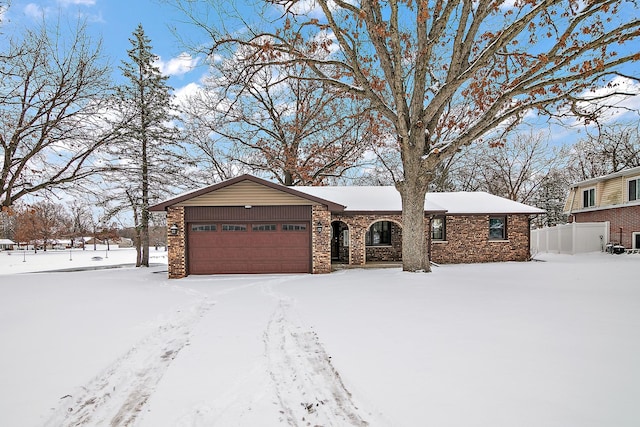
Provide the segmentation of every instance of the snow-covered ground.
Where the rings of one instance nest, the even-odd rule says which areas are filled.
[[[65,272],[23,273],[30,264],[29,271],[102,265],[108,262],[132,263],[136,255],[130,250],[111,251],[103,260],[92,260],[96,253],[71,252],[28,255],[0,253],[0,425],[5,426],[281,426],[432,426],[633,427],[640,425],[640,255],[587,254],[578,256],[538,255],[544,262],[441,266],[431,274],[409,274],[396,269],[345,270],[327,275],[274,275],[198,276],[168,281],[164,251],[152,252],[152,261],[161,264],[147,269],[126,268]]]

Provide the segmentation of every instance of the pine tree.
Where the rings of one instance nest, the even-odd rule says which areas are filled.
[[[158,200],[162,178],[172,173],[165,168],[177,164],[176,130],[169,125],[174,116],[174,108],[172,104],[171,88],[167,84],[167,77],[162,75],[159,68],[155,64],[158,58],[152,51],[150,39],[145,35],[142,25],[138,25],[130,40],[132,47],[128,52],[129,61],[124,61],[120,68],[127,82],[117,89],[119,106],[126,131],[125,137],[117,147],[119,181],[120,185],[119,197],[133,212],[136,234],[137,266],[149,266],[149,208],[151,200]]]

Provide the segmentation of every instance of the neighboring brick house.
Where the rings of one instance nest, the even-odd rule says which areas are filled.
[[[151,211],[167,211],[169,278],[179,278],[191,274],[243,273],[325,273],[331,271],[334,262],[358,267],[373,262],[402,261],[402,212],[400,195],[394,187],[286,187],[248,175],[239,177],[176,197],[152,207]],[[524,261],[530,258],[529,220],[531,215],[540,214],[542,210],[482,192],[460,192],[456,193],[428,193],[425,205],[425,232],[431,259],[438,263],[492,262],[497,261]]]
[[[569,215],[569,222],[603,222],[608,221],[610,225],[610,238],[613,243],[619,244],[628,249],[640,249],[640,167],[635,167],[611,174],[583,181],[572,185],[565,206],[565,213]]]

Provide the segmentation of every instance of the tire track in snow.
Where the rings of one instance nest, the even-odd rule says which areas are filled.
[[[359,415],[359,410],[353,401],[351,393],[346,389],[339,374],[332,365],[329,357],[319,341],[316,332],[294,325],[288,317],[289,305],[287,300],[281,299],[267,327],[264,337],[269,374],[275,386],[277,398],[281,407],[281,421],[291,426],[323,425],[338,426],[344,425],[357,426],[366,426],[370,424]]]
[[[65,396],[62,402],[45,425],[53,427],[66,426],[89,426],[98,425],[125,426],[132,425],[171,363],[182,349],[189,344],[190,331],[214,304],[204,299],[185,310],[180,310],[154,332],[139,342],[103,372],[72,395]]]

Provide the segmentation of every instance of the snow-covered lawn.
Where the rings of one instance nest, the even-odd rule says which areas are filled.
[[[66,253],[21,258],[20,254],[0,255],[0,426],[138,425],[143,426],[429,426],[636,427],[640,423],[640,255],[592,254],[578,256],[538,255],[544,262],[441,266],[428,275],[404,273],[397,269],[346,270],[326,275],[257,275],[193,277],[168,281],[165,265],[144,269],[124,268],[105,270],[19,274],[30,262],[44,270],[102,263]],[[134,252],[122,250],[108,256],[132,263]],[[155,261],[167,263],[160,250]]]

